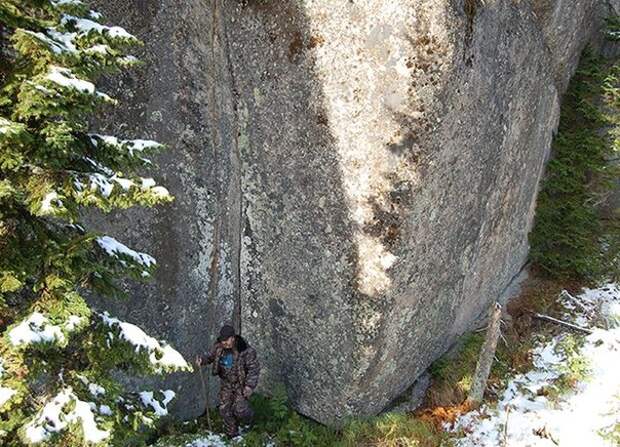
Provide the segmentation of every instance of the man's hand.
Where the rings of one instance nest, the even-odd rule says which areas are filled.
[[[197,355],[195,359],[195,362],[199,367],[202,366],[203,362],[202,356],[198,355]]]
[[[249,399],[253,392],[252,388],[246,386],[243,391],[243,396],[247,399]]]

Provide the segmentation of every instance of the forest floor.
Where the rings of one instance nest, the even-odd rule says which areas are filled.
[[[510,301],[483,405],[472,412],[462,404],[468,392],[478,353],[484,337],[483,330],[465,336],[453,350],[430,368],[432,383],[422,408],[411,414],[385,414],[363,421],[354,421],[342,430],[335,431],[306,420],[290,410],[285,417],[273,418],[281,411],[265,398],[253,402],[261,422],[251,431],[231,442],[225,441],[220,435],[204,430],[204,421],[197,421],[189,434],[176,429],[172,435],[162,437],[153,447],[171,447],[280,446],[475,447],[584,447],[620,447],[620,284],[609,284],[591,289],[535,279],[529,282],[519,297]],[[536,319],[537,312],[589,329],[590,334]]]
[[[566,293],[561,296],[565,311],[562,319],[591,329],[592,333],[588,335],[568,330],[548,338],[544,337],[532,351],[533,367],[530,371],[515,376],[510,380],[499,401],[462,415],[454,423],[447,426],[449,431],[464,436],[456,440],[455,445],[461,447],[474,447],[523,446],[540,447],[567,446],[610,447],[620,445],[620,317],[620,288],[614,283],[595,289],[587,289],[575,297]]]

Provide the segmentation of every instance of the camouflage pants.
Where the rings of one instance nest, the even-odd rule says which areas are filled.
[[[219,394],[219,412],[223,420],[226,434],[230,436],[236,436],[238,433],[238,423],[241,422],[247,424],[251,423],[253,416],[253,412],[247,399],[243,396],[242,391],[239,387],[225,382],[222,382]]]

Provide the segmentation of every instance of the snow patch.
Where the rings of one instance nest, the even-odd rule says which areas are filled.
[[[47,79],[61,86],[78,90],[85,93],[94,94],[95,92],[95,85],[89,81],[81,79],[75,76],[70,69],[57,66],[51,66],[46,78]]]
[[[105,395],[106,391],[104,387],[95,383],[89,383],[88,386],[89,391],[92,396],[96,398],[100,396]]]
[[[74,315],[70,315],[65,324],[65,329],[70,332],[74,330],[79,326],[85,321],[85,318]]]
[[[0,118],[0,134],[7,134],[11,133],[13,134],[18,133],[18,124],[1,117]]]
[[[14,395],[18,392],[10,388],[0,386],[0,408]]]
[[[18,392],[17,391],[7,387],[4,387],[0,386],[0,408],[14,395]],[[0,357],[0,379],[1,379],[5,372],[3,361]]]
[[[84,51],[91,53],[108,54],[111,48],[107,45],[101,44],[100,44],[90,47]]]
[[[187,441],[183,444],[183,447],[227,447],[231,445],[244,445],[239,443],[243,440],[243,436],[238,436],[230,441],[226,440],[223,436],[212,432],[207,431],[203,434],[196,436],[195,440]],[[274,445],[270,442],[266,444],[265,443],[265,447],[274,447]],[[169,445],[162,442],[162,447]],[[159,442],[156,446],[160,446]]]
[[[12,345],[17,346],[45,342],[50,343],[57,342],[63,342],[65,338],[59,326],[51,324],[49,320],[45,316],[38,312],[34,312],[25,320],[8,332],[9,339]]]
[[[63,202],[59,198],[57,192],[53,191],[46,194],[42,201],[40,211],[41,214],[46,215],[53,214],[63,207]]]
[[[617,371],[617,366],[620,362],[620,327],[613,327],[609,329],[592,328],[592,333],[585,338],[585,343],[580,353],[587,361],[591,371],[586,381],[577,384],[575,391],[560,397],[558,402],[552,402],[538,392],[559,377],[564,359],[555,349],[559,336],[534,350],[534,369],[526,374],[518,375],[511,380],[501,399],[496,406],[486,405],[459,418],[451,431],[465,433],[465,437],[457,440],[457,447],[495,447],[499,445],[539,447],[558,445],[569,447],[607,447],[614,444],[601,436],[620,423],[620,375]],[[576,298],[586,307],[582,311],[583,322],[587,322],[589,309],[600,308],[603,314],[617,308],[620,303],[620,289],[617,284],[610,284],[597,289],[587,289]],[[577,308],[581,306],[570,299]]]
[[[53,5],[58,7],[59,6],[69,5],[76,6],[82,5],[84,4],[82,1],[78,0],[52,0]]]
[[[164,368],[177,369],[190,369],[189,365],[180,353],[167,344],[162,344],[154,338],[146,334],[142,329],[135,325],[110,316],[106,311],[100,315],[105,325],[111,328],[118,328],[120,332],[120,338],[126,341],[135,347],[136,353],[145,350],[148,354],[150,363],[156,368],[160,370]]]
[[[146,267],[149,267],[156,264],[156,260],[151,256],[145,253],[135,251],[126,246],[110,236],[101,236],[96,239],[96,241],[101,248],[105,250],[108,255],[117,258],[122,254],[131,258],[136,262]]]
[[[136,40],[136,38],[122,27],[116,26],[109,27],[89,19],[76,17],[69,15],[64,15],[61,19],[61,24],[66,27],[71,25],[77,29],[80,33],[87,34],[93,32],[107,35],[113,38],[119,38],[132,40]]]
[[[65,342],[65,337],[62,331],[69,332],[74,331],[84,320],[84,318],[74,315],[69,316],[63,325],[55,325],[50,322],[49,319],[39,312],[33,312],[30,316],[8,332],[9,339],[14,346],[45,342],[49,343],[60,342]]]
[[[169,191],[164,187],[162,186],[155,186],[150,189],[151,192],[158,197],[164,198],[165,197],[170,197]]]
[[[146,407],[151,407],[154,411],[156,415],[162,417],[168,414],[167,406],[170,401],[176,396],[175,392],[171,390],[160,391],[164,395],[164,399],[161,402],[154,398],[154,393],[151,391],[144,391],[139,393],[142,403]]]
[[[33,443],[39,443],[47,441],[54,433],[58,433],[64,430],[69,424],[76,423],[80,424],[83,432],[84,440],[91,443],[98,443],[109,437],[110,433],[109,431],[102,430],[98,427],[92,410],[91,403],[82,401],[73,393],[72,388],[68,387],[60,392],[40,410],[39,414],[29,423],[25,427],[25,435],[28,440]],[[70,411],[66,412],[66,408],[71,403],[75,404]]]

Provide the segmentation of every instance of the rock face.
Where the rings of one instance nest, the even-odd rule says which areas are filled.
[[[115,312],[167,339],[189,357],[207,348],[222,322],[233,321],[257,349],[263,366],[261,389],[267,392],[278,382],[285,384],[292,402],[300,412],[322,422],[337,425],[345,416],[375,414],[402,393],[504,290],[526,261],[537,190],[559,115],[559,99],[577,63],[580,52],[599,27],[605,3],[599,0],[371,0],[331,1],[221,0],[151,1],[101,0],[97,4],[110,20],[143,38],[145,68],[107,84],[124,105],[106,117],[107,130],[127,137],[146,136],[167,143],[171,149],[160,156],[155,174],[177,198],[173,205],[150,211],[132,211],[93,220],[123,241],[158,258],[160,266],[156,281],[146,287],[130,285],[134,299],[111,306]],[[181,374],[167,380],[179,393],[177,413],[183,418],[198,415],[204,402],[196,377]]]

